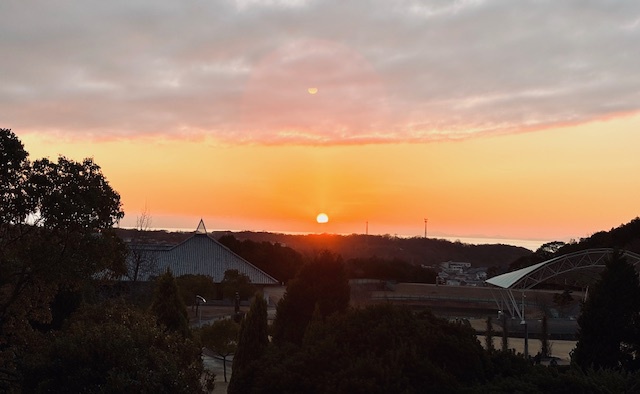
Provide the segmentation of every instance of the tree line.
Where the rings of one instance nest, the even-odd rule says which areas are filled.
[[[568,242],[558,241],[554,241],[543,244],[533,253],[521,256],[514,260],[509,265],[508,270],[515,270],[539,263],[553,258],[567,254],[595,248],[610,248],[627,250],[636,253],[640,253],[640,218],[636,217],[627,223],[623,224],[608,231],[600,231],[593,234],[591,236],[582,238],[577,241],[573,240]]]
[[[219,242],[226,246],[234,252],[259,268],[282,282],[286,283],[295,276],[297,272],[306,260],[312,259],[319,251],[303,253],[281,244],[264,241],[259,242],[248,239],[240,241],[231,234],[226,234],[219,238]],[[386,258],[375,256],[351,258],[346,261],[346,274],[349,279],[366,278],[402,282],[435,283],[436,272],[434,270],[415,265],[399,258]]]
[[[613,256],[585,304],[579,321],[580,332],[571,365],[563,367],[538,365],[530,358],[509,349],[506,341],[500,350],[481,345],[471,327],[436,317],[427,310],[415,311],[405,307],[386,304],[357,308],[349,308],[345,266],[339,257],[325,251],[306,263],[287,287],[287,291],[277,307],[276,321],[269,328],[266,321],[266,304],[260,297],[256,298],[241,326],[228,393],[378,393],[398,392],[409,393],[431,392],[440,393],[556,393],[579,392],[589,393],[634,392],[640,384],[640,319],[640,289],[637,273],[619,254]],[[550,353],[548,343],[545,352]]]

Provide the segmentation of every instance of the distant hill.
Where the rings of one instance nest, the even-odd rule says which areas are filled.
[[[619,226],[608,231],[599,231],[588,237],[575,241],[567,243],[559,242],[551,242],[541,246],[541,248],[528,256],[523,256],[511,263],[509,268],[512,270],[525,267],[545,261],[555,257],[588,249],[599,248],[613,248],[622,249],[637,253],[640,253],[640,218],[637,217],[628,223]]]
[[[640,218],[636,218],[608,231],[601,231],[575,242],[549,242],[534,252],[525,248],[501,244],[493,244],[477,245],[438,239],[416,237],[412,238],[404,238],[376,235],[345,235],[323,234],[296,235],[277,233],[244,231],[240,232],[222,231],[215,231],[209,234],[216,239],[230,235],[239,241],[278,244],[292,249],[304,256],[313,254],[325,249],[338,254],[345,260],[378,258],[389,261],[400,260],[415,266],[429,266],[436,267],[439,263],[447,261],[469,262],[475,267],[489,267],[490,276],[531,265],[565,254],[592,248],[618,248],[640,253]],[[180,243],[192,235],[192,232],[142,231],[126,229],[117,229],[118,234],[125,240],[134,239],[138,242],[172,245]],[[285,269],[289,273],[273,272],[280,280],[287,280],[293,273],[297,258],[291,257],[289,252]],[[244,258],[270,272],[261,260],[269,260],[265,256],[253,258],[249,252]],[[277,253],[287,253],[285,249]]]
[[[323,234],[295,235],[258,232],[237,232],[232,234],[239,239],[250,239],[254,241],[265,241],[281,243],[296,250],[304,255],[320,250],[326,249],[341,255],[345,259],[377,257],[385,259],[399,259],[415,265],[435,266],[442,262],[449,261],[456,261],[469,262],[473,266],[496,267],[505,267],[514,260],[524,255],[531,254],[531,251],[525,248],[502,244],[482,245],[475,245],[453,242],[447,240],[416,237],[412,238],[404,238],[376,235],[345,235]]]
[[[608,231],[600,231],[586,238],[581,238],[578,242],[566,244],[557,251],[556,255],[560,255],[592,248],[616,248],[631,251],[636,253],[640,253],[640,218],[636,217],[628,223],[619,226]]]
[[[403,260],[414,265],[437,266],[440,262],[451,261],[469,262],[475,267],[486,267],[507,268],[511,262],[521,257],[531,255],[531,251],[525,248],[510,245],[498,244],[475,245],[439,239],[423,238],[404,238],[376,235],[345,235],[323,234],[296,235],[276,233],[242,231],[244,232],[217,231],[210,233],[216,240],[226,235],[232,235],[239,240],[250,240],[256,242],[278,243],[291,248],[304,255],[312,254],[318,251],[326,249],[338,254],[346,260],[358,258],[376,257],[390,260],[395,259]],[[151,243],[176,244],[188,238],[193,233],[187,232],[178,232],[156,231],[140,232],[135,230],[117,229],[122,239],[134,239]]]

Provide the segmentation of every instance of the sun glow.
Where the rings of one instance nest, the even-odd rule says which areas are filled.
[[[321,214],[318,214],[316,219],[318,223],[327,223],[329,220],[328,215],[324,213],[319,213]]]

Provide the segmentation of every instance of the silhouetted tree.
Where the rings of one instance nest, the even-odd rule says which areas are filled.
[[[257,293],[247,314],[241,323],[238,339],[238,344],[232,366],[232,376],[228,388],[228,393],[232,394],[237,393],[248,393],[253,385],[256,372],[256,364],[264,353],[269,343],[267,321],[267,304],[261,294]]]
[[[363,278],[387,280],[394,280],[400,282],[423,283],[435,283],[436,272],[430,269],[426,269],[420,266],[413,265],[403,260],[397,258],[391,259],[387,259],[376,257],[360,258],[350,259],[347,263],[348,274],[350,278]]]
[[[507,322],[507,318],[506,313],[503,312],[501,315],[502,325],[502,334],[501,349],[503,352],[507,352],[509,350],[508,345],[508,340],[509,334]]]
[[[35,211],[36,198],[29,198],[29,191],[28,179],[30,175],[30,164],[28,160],[28,152],[26,152],[22,143],[16,135],[8,129],[4,129],[0,128],[0,198],[2,202],[0,205],[0,224],[4,225],[15,224],[21,224],[25,220],[26,216]]]
[[[128,246],[127,267],[127,276],[130,281],[136,282],[141,278],[146,279],[157,275],[158,265],[157,255],[144,244],[146,238],[144,235],[151,229],[151,215],[146,207],[136,219],[136,227],[131,241]]]
[[[566,244],[561,241],[554,241],[543,244],[536,251],[528,255],[522,256],[512,262],[509,266],[509,270],[515,270],[530,266],[550,259],[554,257]]]
[[[221,281],[224,297],[230,299],[234,299],[237,292],[241,299],[245,300],[252,296],[255,292],[255,288],[251,283],[249,276],[240,272],[236,269],[229,269],[224,272],[224,276],[222,282]]]
[[[277,306],[276,318],[274,322],[274,342],[280,343],[284,341],[300,344],[307,326],[312,316],[317,303],[322,316],[325,317],[337,312],[342,312],[346,310],[349,304],[350,290],[345,268],[341,258],[334,255],[328,251],[324,251],[315,256],[311,261],[301,267],[295,278],[291,280],[287,286],[287,290]]]
[[[491,316],[488,316],[486,320],[486,330],[485,343],[485,347],[489,353],[491,353],[495,351],[493,340],[493,325]]]
[[[176,282],[182,299],[184,300],[186,305],[195,305],[196,295],[199,295],[203,297],[207,300],[215,298],[216,294],[216,285],[211,277],[207,275],[198,275],[189,274],[185,275],[182,275],[176,278]]]
[[[165,273],[157,279],[153,302],[151,306],[151,310],[157,318],[157,323],[170,331],[179,333],[187,337],[189,333],[189,326],[188,315],[185,304],[180,296],[175,278],[168,268]]]
[[[548,319],[546,315],[543,315],[541,322],[541,334],[540,338],[541,346],[540,355],[543,357],[551,357],[551,347],[549,341]]]
[[[90,159],[76,162],[60,156],[56,162],[45,159],[30,162],[23,145],[16,135],[8,129],[0,129],[0,366],[0,385],[5,376],[13,385],[21,378],[16,367],[27,351],[36,327],[40,329],[52,329],[51,324],[56,318],[58,327],[62,316],[54,314],[60,312],[67,316],[73,311],[68,308],[57,308],[52,305],[59,293],[78,294],[85,284],[97,279],[117,277],[125,273],[125,250],[123,244],[111,229],[124,215],[121,209],[120,196],[110,187],[99,166]],[[70,302],[67,306],[80,304]]]
[[[579,326],[577,343],[573,355],[573,361],[582,368],[623,368],[633,370],[638,370],[638,355],[640,340],[640,286],[637,272],[619,252],[615,252],[606,265],[598,282],[590,289],[588,298],[584,303],[578,321]]]
[[[212,325],[203,326],[199,333],[200,339],[203,346],[210,350],[223,359],[223,371],[224,381],[227,382],[227,374],[226,361],[227,357],[235,353],[237,350],[239,327],[237,323],[230,319],[216,320]]]
[[[69,326],[62,331],[48,333],[38,344],[38,351],[24,361],[24,373],[30,378],[24,380],[23,392],[92,393],[203,393],[213,388],[213,376],[205,371],[201,357],[201,349],[192,341],[176,333],[167,333],[157,326],[154,316],[139,311],[121,303],[108,303],[84,307],[70,319]]]
[[[260,269],[282,282],[288,282],[302,265],[303,261],[302,255],[290,247],[285,246],[278,242],[269,242],[267,241],[257,242],[250,240],[239,241],[233,235],[229,234],[219,238],[219,242]]]
[[[270,347],[255,369],[257,377],[249,392],[262,393],[288,392],[321,393],[371,393],[458,392],[463,388],[483,381],[488,375],[489,361],[473,330],[468,327],[437,318],[428,312],[416,314],[407,308],[390,305],[376,305],[339,314],[321,320],[316,317],[310,325],[300,347],[287,342]]]
[[[553,242],[548,242],[540,246],[535,252],[542,261],[547,260],[555,256],[555,255],[560,249],[566,245],[566,243],[562,241],[551,241]]]

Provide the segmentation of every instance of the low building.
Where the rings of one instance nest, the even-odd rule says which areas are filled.
[[[471,263],[463,262],[457,262],[449,261],[447,262],[440,263],[440,271],[438,274],[437,282],[440,283],[453,286],[483,286],[487,276],[486,272],[488,268],[484,267],[476,268],[471,268]]]
[[[466,262],[459,262],[447,261],[449,262],[444,262],[440,264],[441,269],[449,273],[462,273],[464,272],[471,267],[471,264]]]
[[[280,285],[279,281],[250,263],[208,235],[203,221],[201,220],[194,234],[183,242],[173,246],[146,244],[129,244],[132,251],[129,256],[128,263],[130,268],[143,261],[144,267],[136,272],[136,281],[148,281],[170,269],[174,276],[191,275],[203,275],[210,276],[216,284],[222,282],[225,271],[234,269],[248,276],[253,285]],[[123,279],[132,279],[130,274],[128,278]]]

